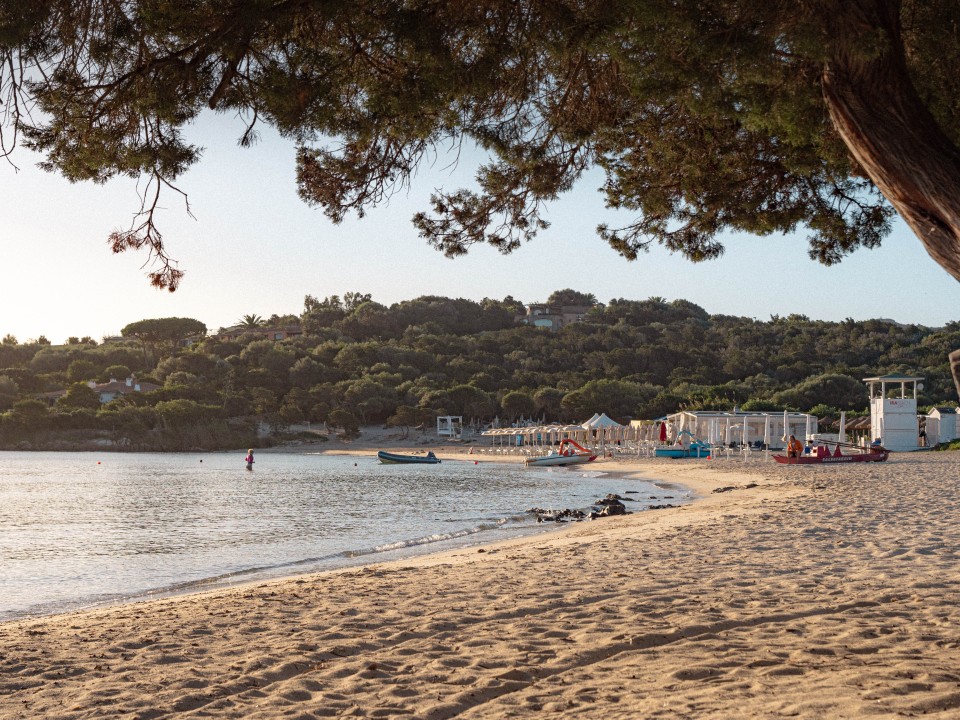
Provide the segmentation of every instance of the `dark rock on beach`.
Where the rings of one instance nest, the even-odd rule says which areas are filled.
[[[550,522],[565,522],[570,520],[577,521],[584,519],[587,515],[583,511],[567,509],[561,510],[548,510],[540,508],[531,508],[528,512],[537,515],[537,523]]]
[[[601,507],[599,512],[594,511],[590,515],[591,519],[619,515],[627,515],[625,506],[619,496],[611,494],[595,503]]]

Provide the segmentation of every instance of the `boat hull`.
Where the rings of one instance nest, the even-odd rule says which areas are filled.
[[[561,441],[557,452],[552,452],[548,455],[528,458],[524,461],[527,467],[562,466],[582,464],[596,460],[597,456],[571,439],[567,438]]]
[[[525,460],[525,465],[529,467],[556,466],[560,467],[570,465],[584,464],[592,461],[596,459],[597,455],[574,455],[570,456],[554,455],[548,455],[536,458],[529,458]]]
[[[686,448],[676,446],[672,447],[658,447],[654,449],[654,457],[677,459],[684,458],[705,458],[711,455],[711,450],[710,446],[695,443]]]
[[[833,464],[857,462],[882,462],[887,460],[889,456],[889,452],[882,452],[880,453],[867,453],[844,455],[829,455],[822,457],[811,457],[802,456],[798,458],[789,457],[781,455],[773,455],[773,459],[780,464],[798,465],[827,464]]]
[[[404,455],[391,453],[384,451],[378,451],[377,455],[379,460],[383,464],[437,464],[441,462],[432,452],[425,456],[419,455]]]

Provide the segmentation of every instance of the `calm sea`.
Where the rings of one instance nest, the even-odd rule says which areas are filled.
[[[611,491],[636,500],[628,509],[690,500],[684,489],[620,477],[594,469],[528,469],[510,464],[446,461],[438,465],[380,465],[375,458],[293,453],[260,453],[253,471],[246,471],[242,453],[180,454],[51,453],[0,452],[0,621],[202,589],[234,583],[354,565],[545,531],[554,525],[538,525],[528,508],[585,508]]]

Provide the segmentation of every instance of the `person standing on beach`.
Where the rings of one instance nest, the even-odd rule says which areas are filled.
[[[248,470],[252,470],[254,462],[255,462],[254,457],[254,453],[252,449],[248,449],[248,453],[245,458],[246,468]]]

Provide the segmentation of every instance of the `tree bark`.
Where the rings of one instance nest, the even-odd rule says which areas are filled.
[[[951,364],[951,369],[959,399],[960,397],[960,350],[956,350],[949,355],[949,359]]]
[[[907,70],[900,25],[900,0],[829,0],[818,4],[829,39],[831,56],[823,72],[823,90],[832,123],[857,162],[919,238],[931,257],[960,282],[960,151],[943,132],[916,92]]]
[[[916,92],[907,69],[900,25],[901,0],[829,0],[818,4],[831,43],[831,57],[823,70],[823,90],[832,123],[855,159],[920,240],[931,257],[960,282],[960,151],[941,129]],[[960,398],[960,349],[948,356],[957,391]]]

